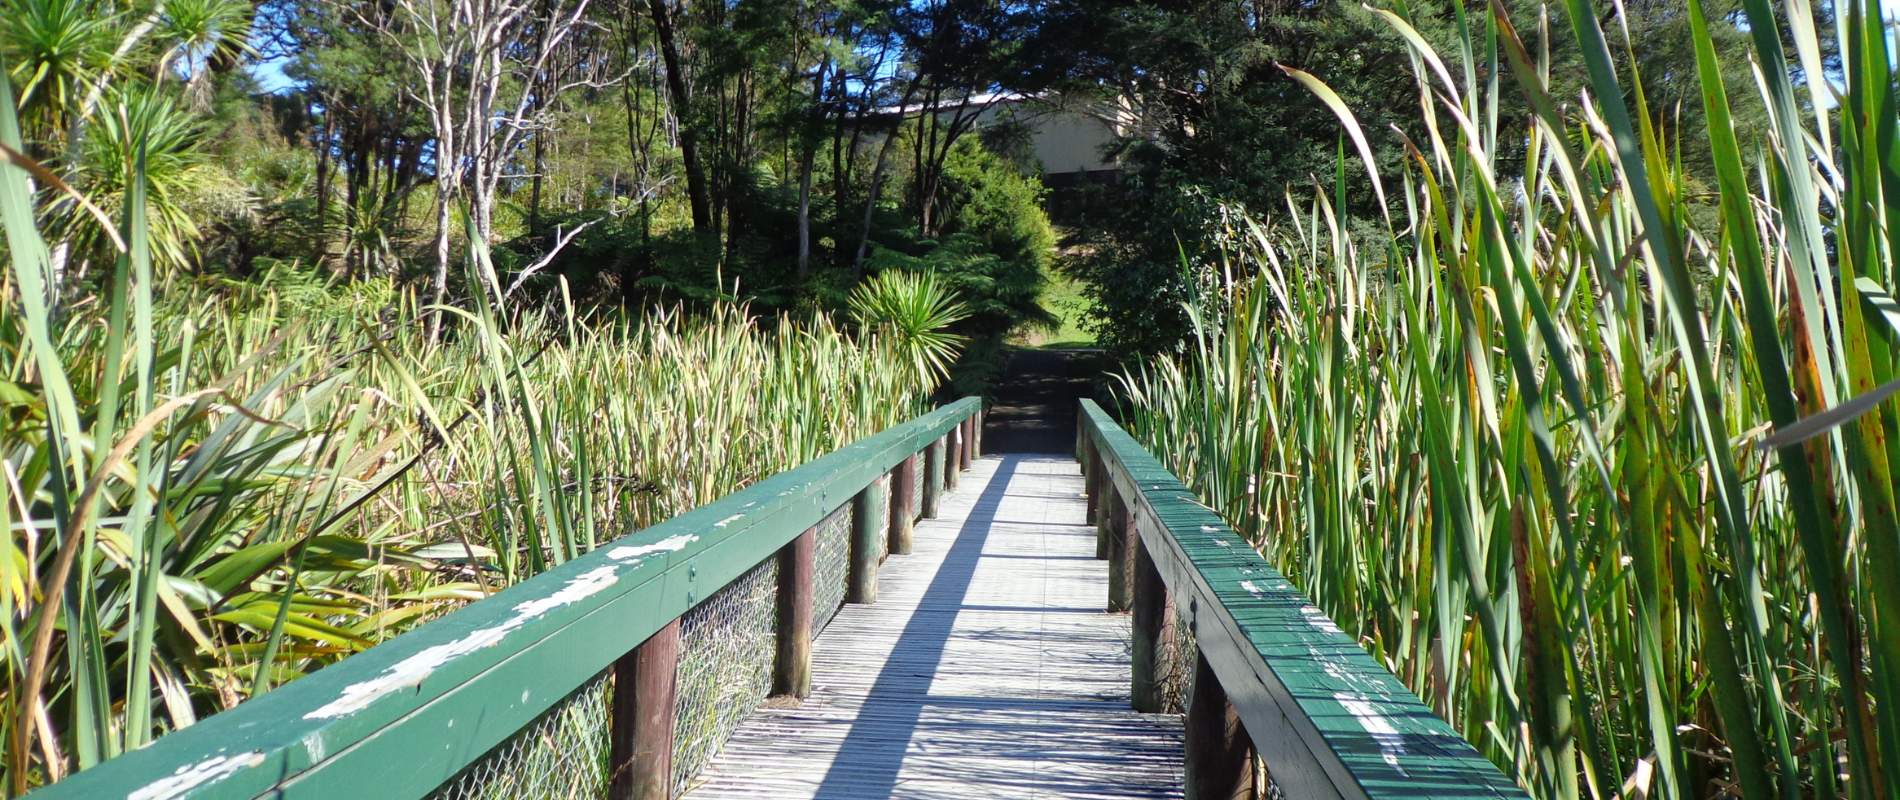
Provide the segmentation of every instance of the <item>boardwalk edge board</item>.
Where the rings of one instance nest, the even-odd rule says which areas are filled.
[[[552,707],[646,638],[779,550],[905,459],[979,412],[981,400],[970,396],[877,433],[707,504],[602,545],[591,552],[307,676],[28,795],[36,800],[124,797],[133,800],[275,797],[420,796],[430,792]]]
[[[1275,783],[1291,798],[1525,798],[1526,794],[1314,605],[1092,400],[1082,400],[1081,432],[1114,490],[1131,507],[1137,532],[1196,637],[1201,653],[1213,668]]]

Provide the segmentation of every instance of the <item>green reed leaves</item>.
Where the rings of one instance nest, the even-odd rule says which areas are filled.
[[[1900,231],[1894,55],[1878,1],[1834,3],[1842,66],[1837,79],[1806,72],[1829,52],[1797,1],[1784,19],[1764,0],[1745,2],[1761,95],[1731,97],[1715,47],[1703,3],[1686,6],[1706,129],[1672,130],[1669,113],[1649,106],[1615,7],[1563,0],[1560,27],[1509,17],[1500,2],[1482,19],[1459,12],[1457,52],[1439,53],[1404,7],[1378,13],[1410,50],[1420,101],[1403,180],[1403,211],[1388,242],[1347,241],[1325,186],[1253,238],[1254,276],[1234,284],[1229,315],[1206,320],[1184,355],[1139,368],[1124,379],[1133,430],[1394,672],[1539,797],[1891,796],[1900,762],[1900,494],[1900,405],[1875,393],[1898,375],[1900,336],[1888,321]],[[1590,91],[1579,99],[1552,92],[1550,54],[1559,48],[1580,54]],[[1670,137],[1708,137],[1713,174],[1689,175]],[[1735,103],[1760,103],[1771,112],[1767,134],[1745,141],[1732,125]],[[1804,440],[1765,438],[1833,408],[1847,421]]]

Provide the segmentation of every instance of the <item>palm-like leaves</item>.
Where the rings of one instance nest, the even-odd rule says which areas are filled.
[[[53,130],[64,128],[69,112],[79,106],[88,85],[110,66],[114,48],[119,41],[120,16],[101,8],[92,0],[0,0],[0,51],[4,51],[14,81],[20,88],[20,104],[29,119]]]
[[[143,147],[145,162],[143,173],[147,185],[145,213],[150,222],[151,245],[156,263],[163,267],[184,266],[200,232],[187,205],[207,173],[205,156],[199,148],[205,131],[201,121],[155,89],[134,89],[111,92],[81,146],[73,180],[77,188],[101,208],[117,217],[123,208],[136,153]],[[104,257],[104,234],[87,215],[68,201],[56,207],[51,234],[70,243],[78,255]]]
[[[930,274],[887,269],[862,283],[849,295],[848,304],[853,318],[861,328],[874,334],[886,336],[915,367],[917,377],[925,386],[933,386],[947,375],[949,367],[957,356],[965,337],[949,332],[950,327],[968,316],[968,308]]]

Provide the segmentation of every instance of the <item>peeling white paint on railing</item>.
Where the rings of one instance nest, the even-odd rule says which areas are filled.
[[[259,765],[264,759],[263,753],[253,751],[239,754],[215,756],[196,763],[180,766],[172,773],[128,794],[126,800],[174,800],[200,786],[220,780],[240,770]]]
[[[1402,775],[1408,775],[1401,765],[1400,758],[1406,753],[1402,735],[1366,696],[1354,693],[1336,692],[1334,698],[1348,713],[1352,715],[1369,734],[1380,749],[1382,760]]]
[[[658,552],[677,552],[700,537],[682,533],[651,544],[621,546],[610,549],[607,555],[611,560],[620,561],[641,558]]]
[[[522,602],[514,607],[514,614],[502,623],[476,631],[454,641],[426,648],[392,665],[376,677],[347,686],[336,699],[304,715],[304,719],[326,719],[340,717],[361,710],[380,698],[401,690],[418,686],[431,674],[455,659],[498,643],[510,633],[537,618],[560,607],[581,601],[616,584],[622,566],[608,563],[572,577],[561,589],[545,596]],[[677,535],[656,543],[616,547],[608,551],[607,557],[621,565],[633,563],[653,554],[678,551],[697,539],[695,535]]]

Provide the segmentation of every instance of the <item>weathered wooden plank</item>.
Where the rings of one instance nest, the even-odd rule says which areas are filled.
[[[1010,456],[977,460],[959,492],[945,497],[940,518],[917,524],[913,556],[891,558],[881,570],[878,604],[844,607],[814,646],[814,693],[797,707],[763,707],[743,725],[686,800],[771,797],[796,798],[1168,798],[1181,796],[1181,718],[1137,713],[1128,707],[1127,620],[1100,611],[1107,564],[1091,558],[1093,545],[1079,495],[1081,480],[1067,457]]]
[[[969,397],[755,484],[732,495],[620,539],[418,629],[33,794],[36,798],[185,797],[195,798],[421,796],[461,770],[698,602],[764,560],[903,459],[958,425],[981,405]]]
[[[1292,798],[1520,798],[1528,796],[1324,615],[1092,401],[1083,400],[1081,422],[1097,450],[1099,467],[1133,505],[1136,530],[1178,606],[1185,605],[1197,644],[1238,713],[1279,788]]]

